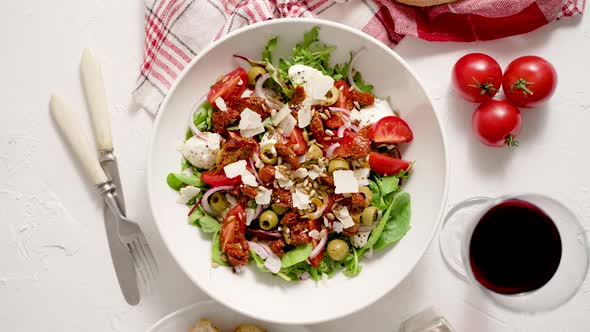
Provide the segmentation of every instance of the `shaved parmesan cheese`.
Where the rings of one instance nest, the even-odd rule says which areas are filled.
[[[298,189],[296,189],[296,190],[292,195],[293,206],[298,209],[303,210],[309,209],[310,207],[310,198],[308,194],[306,194]]]
[[[283,173],[279,171],[278,170],[275,174],[275,177],[278,183],[281,188],[290,189],[293,185],[294,184],[292,180],[286,177],[285,177]]]
[[[251,96],[253,94],[253,90],[247,89],[242,93],[243,94],[239,97],[243,98]]]
[[[321,167],[321,168],[316,165],[314,165],[308,170],[307,175],[311,180],[316,180],[314,179],[318,178],[325,168],[326,167]]]
[[[260,205],[270,204],[272,194],[272,190],[266,188],[262,186],[258,186],[259,191],[256,197],[255,198],[256,203]]]
[[[255,209],[249,208],[248,207],[245,211],[246,219],[246,225],[250,225],[256,214],[256,213]]]
[[[252,129],[240,130],[240,135],[244,137],[253,137],[265,131],[264,127],[260,126],[260,127]]]
[[[354,175],[357,180],[359,185],[362,186],[368,186],[369,182],[368,178],[370,173],[370,168],[362,168],[358,169],[354,169]]]
[[[180,194],[177,199],[177,203],[182,204],[186,204],[194,197],[200,192],[200,188],[199,188],[192,186],[187,186],[180,189]]]
[[[240,131],[241,136],[246,137],[252,137],[265,131],[264,127],[262,123],[261,116],[248,108],[245,108],[241,113],[241,118],[238,127]]]
[[[311,100],[307,99],[306,98],[303,102],[303,106],[298,112],[298,124],[299,128],[303,128],[307,127],[310,123],[312,118],[311,104]]]
[[[233,178],[239,175],[243,184],[256,187],[258,184],[256,179],[254,175],[247,169],[245,160],[240,160],[233,163],[227,165],[223,168],[225,173],[228,178]]]
[[[299,178],[304,179],[308,174],[308,170],[304,168],[298,168],[297,170],[293,172],[293,176],[296,178]]]
[[[237,201],[235,197],[233,195],[227,194],[226,195],[226,199],[230,205],[230,208],[235,207],[233,206],[237,205]]]
[[[237,83],[238,87],[239,86],[243,85],[243,81],[240,79]]]
[[[338,170],[334,171],[333,175],[335,187],[335,194],[350,193],[357,193],[359,190],[359,186],[357,178],[355,176],[354,171],[350,170]]]
[[[297,120],[290,114],[288,114],[286,118],[282,120],[279,124],[279,128],[281,128],[284,136],[289,136],[295,127],[297,123]]]
[[[354,226],[355,224],[350,215],[347,207],[343,206],[339,206],[336,208],[332,208],[333,212],[340,221],[342,224],[344,228],[348,228]]]
[[[223,111],[227,111],[227,107],[225,102],[222,97],[218,97],[214,102],[219,110]]]
[[[273,123],[275,126],[277,125],[289,115],[291,111],[288,105],[286,105],[278,112],[272,111],[271,114],[271,119]]]
[[[333,223],[333,230],[337,233],[341,233],[344,229],[342,222],[336,221],[334,222]]]

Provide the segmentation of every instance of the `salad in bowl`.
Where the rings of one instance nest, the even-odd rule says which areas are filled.
[[[411,174],[413,163],[402,158],[399,146],[411,142],[414,136],[410,127],[390,105],[388,96],[373,95],[373,86],[363,80],[362,73],[354,68],[355,61],[363,55],[363,49],[351,51],[349,61],[330,67],[330,55],[335,48],[325,44],[318,39],[319,27],[313,27],[295,46],[290,57],[275,59],[273,53],[279,41],[276,37],[269,40],[259,59],[253,59],[237,54],[233,55],[243,61],[243,65],[219,76],[191,112],[185,141],[177,147],[182,156],[181,169],[169,174],[167,184],[179,194],[176,202],[187,205],[188,222],[211,237],[211,259],[214,267],[232,267],[236,273],[249,264],[289,281],[312,279],[322,280],[341,270],[347,276],[357,276],[361,271],[361,259],[400,240],[410,229],[410,195],[402,191],[402,181]]]

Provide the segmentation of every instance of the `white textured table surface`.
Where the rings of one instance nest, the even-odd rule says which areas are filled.
[[[30,331],[143,331],[166,313],[207,296],[189,282],[171,259],[156,231],[148,209],[145,181],[145,157],[153,119],[145,112],[127,111],[143,48],[143,14],[141,1],[102,0],[70,0],[38,1],[11,1],[4,4],[0,29],[4,45],[0,58],[0,92],[4,104],[0,127],[0,330],[13,332]],[[447,133],[451,163],[449,205],[473,195],[492,195],[521,191],[546,193],[560,199],[574,210],[590,229],[590,94],[588,87],[590,48],[590,20],[586,17],[560,22],[528,34],[498,41],[466,44],[452,43],[434,44],[407,38],[395,49],[420,75],[434,101]],[[119,291],[108,252],[102,218],[102,203],[71,158],[49,116],[48,103],[50,91],[66,96],[76,106],[83,107],[84,101],[79,81],[78,66],[82,48],[92,46],[103,64],[112,114],[114,138],[119,158],[129,216],[141,223],[158,258],[161,274],[155,293],[137,308],[126,305]],[[444,264],[434,243],[412,274],[395,290],[365,310],[338,321],[312,326],[313,331],[360,331],[370,326],[374,331],[395,331],[402,320],[429,305],[436,305],[460,332],[515,331],[558,332],[590,330],[590,285],[588,281],[574,299],[554,312],[532,316],[519,316],[494,307],[483,299],[478,292],[453,277]],[[536,54],[547,58],[555,65],[560,76],[558,90],[550,103],[538,109],[523,112],[524,122],[518,151],[488,148],[477,143],[471,132],[470,119],[474,105],[461,101],[449,92],[449,69],[457,58],[471,51],[482,51],[496,57],[504,68],[512,58],[527,54]]]

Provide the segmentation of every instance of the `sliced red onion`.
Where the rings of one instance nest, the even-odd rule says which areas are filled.
[[[308,155],[304,154],[298,157],[298,161],[302,164],[305,163],[307,156]]]
[[[263,88],[263,84],[270,78],[270,74],[267,73],[258,78],[255,85],[254,94],[259,97],[265,98],[266,96],[264,93]]]
[[[360,130],[361,129],[357,126],[353,124],[350,124],[349,128],[355,132],[359,132]]]
[[[367,258],[372,258],[373,254],[373,247],[372,245],[366,255]]]
[[[263,98],[271,108],[278,109],[280,109],[285,105],[279,101],[275,98],[268,95],[263,87],[264,83],[270,78],[271,78],[270,74],[266,73],[257,79],[255,86],[254,93],[254,95]]]
[[[321,253],[325,246],[328,238],[328,232],[325,228],[323,231],[323,235],[320,241],[317,246],[313,249],[310,255],[309,260],[311,260]]]
[[[351,125],[350,122],[348,122],[346,123],[338,129],[337,134],[337,135],[339,138],[343,138],[344,137],[344,133],[346,129],[350,128]]]
[[[252,249],[261,259],[265,260],[264,266],[272,273],[278,273],[280,270],[282,265],[281,263],[281,259],[271,251],[269,247],[263,244],[252,241],[247,241]]]
[[[234,273],[239,274],[243,271],[242,266],[238,265],[234,265],[236,266],[233,266],[233,269]]]
[[[220,214],[216,212],[211,208],[211,207],[208,200],[211,195],[219,191],[230,190],[234,187],[230,186],[219,186],[217,187],[213,187],[206,191],[201,199],[201,207],[202,205],[204,211],[213,216],[217,216]]]
[[[358,231],[359,232],[369,232],[373,230],[378,224],[378,222],[374,222],[373,225],[369,226],[365,226],[363,225],[359,226]]]
[[[361,91],[355,83],[353,77],[354,66],[356,62],[360,56],[366,49],[363,47],[361,49],[352,56],[351,61],[349,65],[349,69],[347,78],[351,86],[357,90]]]
[[[349,116],[351,111],[345,108],[337,107],[329,107],[329,110],[332,111],[345,114],[345,115]]]
[[[326,156],[327,158],[331,158],[336,148],[340,147],[340,143],[334,143],[327,148],[326,152]]]
[[[302,273],[299,277],[300,280],[304,281],[309,279],[310,277],[310,273],[306,271],[307,272]]]
[[[267,231],[256,229],[247,229],[246,231],[251,235],[256,237],[261,240],[268,240],[270,241],[283,238],[280,232],[275,230],[276,231]]]
[[[253,220],[256,220],[260,216],[262,212],[265,207],[266,206],[261,205],[257,205],[256,213],[255,214],[253,218]]]
[[[257,171],[256,170],[255,164],[252,157],[251,156],[248,160],[248,163],[249,165],[252,169],[254,175],[258,183],[261,184],[263,183],[259,176]]]

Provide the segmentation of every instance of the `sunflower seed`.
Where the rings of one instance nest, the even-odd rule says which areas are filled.
[[[300,147],[300,145],[298,144],[294,144],[292,148],[294,150],[298,150]]]
[[[332,140],[332,137],[328,136],[327,136],[323,138],[324,141],[328,141]]]
[[[330,136],[334,136],[334,132],[332,130],[328,129],[327,130],[326,128],[325,133]]]
[[[326,114],[322,113],[320,113],[320,117],[324,120],[328,120],[328,116]]]
[[[336,216],[332,213],[330,212],[326,214],[326,217],[329,219],[334,219],[335,217]]]

